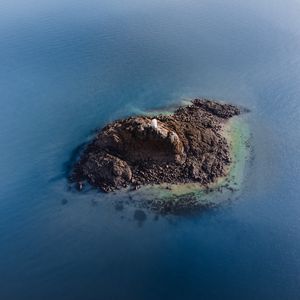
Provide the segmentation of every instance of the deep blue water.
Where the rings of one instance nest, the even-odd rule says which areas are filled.
[[[133,299],[300,299],[300,11],[300,3],[295,0],[258,1],[212,0],[195,1],[79,0],[51,0],[38,1],[2,0],[0,4],[0,179],[0,299],[8,300],[31,299]],[[239,199],[216,210],[199,215],[155,219],[149,213],[143,223],[134,219],[134,208],[116,209],[110,200],[117,197],[94,192],[80,194],[68,191],[65,176],[68,162],[75,148],[90,138],[92,130],[112,120],[135,112],[171,103],[177,99],[195,96],[204,96],[226,100],[252,109],[250,124],[253,135],[254,161]]]

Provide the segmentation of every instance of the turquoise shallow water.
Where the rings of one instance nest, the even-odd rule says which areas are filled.
[[[267,299],[300,299],[300,213],[299,196],[300,162],[300,117],[300,4],[296,1],[211,1],[102,1],[96,0],[78,1],[5,1],[0,2],[0,139],[0,299],[7,299]],[[92,192],[81,194],[68,191],[65,178],[69,160],[75,148],[89,139],[93,130],[116,118],[170,104],[177,100],[195,96],[203,96],[225,100],[250,108],[249,123],[253,137],[254,159],[238,200],[223,205],[216,210],[190,216],[159,217],[137,214],[134,207],[116,207],[110,200],[119,196]]]

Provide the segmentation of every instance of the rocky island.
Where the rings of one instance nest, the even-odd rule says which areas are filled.
[[[136,116],[114,121],[98,132],[92,142],[88,145],[74,166],[70,177],[71,181],[77,183],[78,188],[82,189],[85,182],[106,192],[112,191],[130,186],[135,189],[143,185],[155,185],[165,183],[173,184],[192,183],[197,183],[204,186],[214,182],[219,178],[227,174],[231,159],[228,142],[223,133],[222,129],[227,120],[242,112],[241,108],[231,105],[204,99],[194,99],[189,105],[178,107],[172,115],[142,116]]]

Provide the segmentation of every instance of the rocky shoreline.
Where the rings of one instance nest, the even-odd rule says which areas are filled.
[[[115,121],[109,124],[99,131],[94,139],[85,149],[73,168],[70,177],[71,182],[75,182],[80,191],[86,182],[106,192],[112,191],[130,186],[133,190],[143,185],[150,185],[166,183],[172,184],[195,183],[204,186],[214,182],[219,178],[226,175],[231,160],[228,142],[222,132],[222,128],[226,121],[232,117],[240,114],[244,110],[235,106],[204,99],[194,99],[190,105],[179,107],[172,115],[143,116],[137,116]]]

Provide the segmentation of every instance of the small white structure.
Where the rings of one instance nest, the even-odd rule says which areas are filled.
[[[177,135],[173,132],[171,132],[170,137],[171,143],[174,143],[176,138],[177,138]]]
[[[153,129],[157,129],[158,128],[157,119],[156,120],[155,118],[151,120],[151,126]]]

